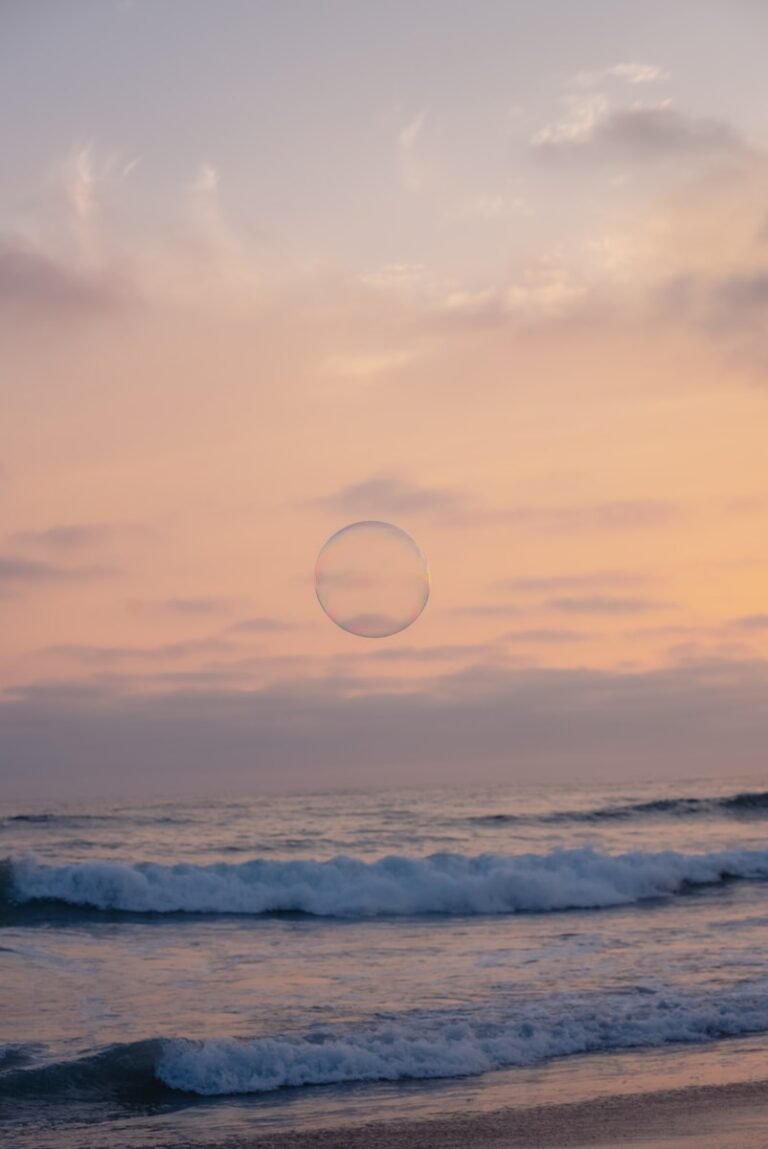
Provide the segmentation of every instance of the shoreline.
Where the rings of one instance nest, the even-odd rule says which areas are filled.
[[[588,1076],[593,1093],[585,1095],[586,1081],[580,1071],[574,1080],[568,1072],[534,1073],[461,1095],[432,1095],[428,1109],[414,1110],[408,1096],[397,1097],[395,1086],[384,1108],[377,1105],[376,1092],[332,1097],[320,1110],[283,1113],[276,1125],[255,1101],[221,1098],[212,1101],[200,1098],[179,1108],[149,1103],[101,1107],[60,1097],[61,1110],[41,1110],[32,1097],[0,1127],[20,1149],[150,1149],[316,1149],[618,1149],[768,1149],[768,1049],[751,1047],[731,1061],[732,1047],[726,1043],[691,1062],[688,1050],[668,1050],[661,1063],[655,1058],[644,1066],[645,1056],[612,1067],[622,1075],[609,1079],[607,1059],[593,1059]]]
[[[234,1144],[260,1149],[573,1149],[624,1144],[656,1149],[687,1143],[702,1149],[768,1149],[768,1080],[690,1087],[647,1093],[621,1094],[592,1100],[502,1109],[466,1116],[412,1120],[395,1119],[356,1126],[266,1133],[214,1146],[210,1149],[234,1149]]]

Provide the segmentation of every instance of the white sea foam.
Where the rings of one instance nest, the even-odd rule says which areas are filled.
[[[427,858],[389,857],[370,863],[342,856],[325,862],[256,860],[236,865],[221,863],[213,865],[99,862],[49,866],[27,856],[11,860],[10,898],[17,903],[51,899],[77,906],[137,912],[202,912],[248,914],[299,912],[320,916],[361,917],[432,914],[472,915],[608,907],[677,894],[689,887],[719,883],[731,879],[768,879],[768,850],[736,850],[705,854],[637,852],[611,856],[588,848],[527,855],[434,855]]]
[[[166,1041],[155,1068],[156,1077],[172,1088],[202,1095],[267,1092],[282,1088],[324,1084],[474,1076],[495,1069],[532,1065],[552,1058],[590,1052],[659,1046],[677,1042],[695,1043],[768,1030],[768,996],[752,987],[749,991],[737,992],[714,999],[677,993],[606,995],[589,1000],[563,997],[532,1003],[521,1003],[505,1016],[472,1017],[463,1014],[398,1018],[373,1025],[243,1041],[224,1039],[195,1042],[179,1039]]]

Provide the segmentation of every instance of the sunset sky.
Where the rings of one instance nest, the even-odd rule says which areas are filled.
[[[376,4],[353,0],[68,0],[5,0],[0,19],[0,793],[25,796],[314,788],[536,778],[725,775],[762,768],[768,732],[768,6],[757,0],[393,0]],[[432,600],[415,626],[390,639],[364,640],[333,627],[315,601],[311,572],[324,539],[348,522],[371,518],[397,522],[417,540],[432,566]]]

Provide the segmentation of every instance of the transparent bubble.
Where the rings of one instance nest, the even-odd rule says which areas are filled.
[[[315,589],[320,604],[331,620],[344,630],[363,637],[377,638],[396,634],[411,625],[424,610],[430,594],[430,578],[428,565],[419,547],[405,531],[389,523],[377,521],[364,521],[348,525],[331,536],[320,551],[315,570]]]

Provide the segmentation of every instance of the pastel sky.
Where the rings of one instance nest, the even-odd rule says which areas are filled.
[[[7,0],[0,14],[0,787],[11,796],[313,788],[535,778],[724,775],[761,769],[768,731],[768,10],[759,0],[387,0],[207,0]],[[333,627],[318,608],[311,579],[321,543],[348,521],[391,520],[410,532],[430,559],[433,597],[416,625],[391,639],[363,640]]]

